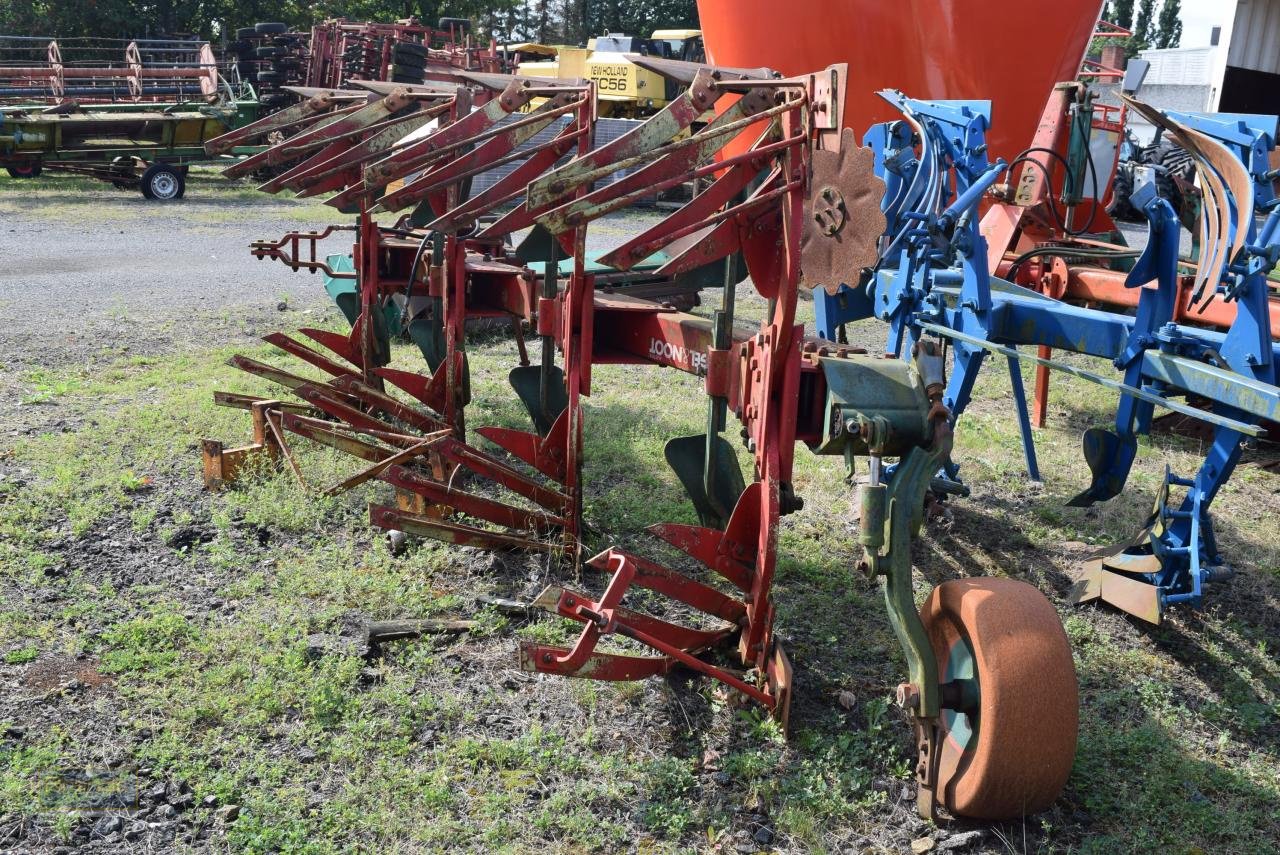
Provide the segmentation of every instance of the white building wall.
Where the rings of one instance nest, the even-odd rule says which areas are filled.
[[[1141,58],[1152,63],[1143,85],[1207,86],[1212,84],[1212,77],[1218,54],[1222,52],[1222,47],[1202,47],[1192,48],[1149,49],[1141,52]]]

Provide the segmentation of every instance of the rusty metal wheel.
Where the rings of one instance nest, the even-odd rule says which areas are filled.
[[[1037,589],[1025,583],[1003,578],[976,578],[947,581],[933,589],[922,609],[921,616],[936,656],[943,690],[936,797],[953,815],[992,820],[1027,816],[1047,808],[1061,793],[1072,767],[1078,731],[1078,688],[1070,646],[1055,609]]]

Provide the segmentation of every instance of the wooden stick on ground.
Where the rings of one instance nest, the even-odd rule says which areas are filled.
[[[371,645],[391,641],[419,638],[424,635],[433,633],[466,632],[478,626],[480,621],[456,619],[424,619],[414,620],[371,621],[365,624],[365,635],[366,645]]]
[[[305,490],[308,486],[303,474],[288,444],[285,439],[284,432],[278,422],[280,418],[280,411],[269,411],[265,414],[267,423],[271,432],[295,475],[300,486]]]
[[[420,455],[442,439],[452,433],[452,429],[445,429],[424,436],[417,444],[396,453],[374,464],[324,491],[324,495],[331,496],[351,489],[377,476],[388,468]]]

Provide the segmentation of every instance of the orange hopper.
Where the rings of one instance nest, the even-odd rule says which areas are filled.
[[[1030,144],[1054,83],[1075,79],[1104,4],[1098,0],[787,0],[697,0],[709,60],[718,65],[741,67],[769,67],[788,75],[810,72],[833,63],[849,63],[849,78],[844,120],[860,136],[871,124],[900,118],[896,111],[874,94],[880,89],[895,88],[916,99],[988,99],[992,101],[991,156],[1011,159]]]

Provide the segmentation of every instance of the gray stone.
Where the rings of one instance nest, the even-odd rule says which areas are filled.
[[[966,848],[984,838],[982,830],[973,830],[950,835],[938,843],[937,848],[941,851],[954,851]]]
[[[109,835],[121,831],[123,827],[123,820],[120,816],[112,815],[108,815],[100,818],[94,823],[92,834],[94,838],[104,838]]]

